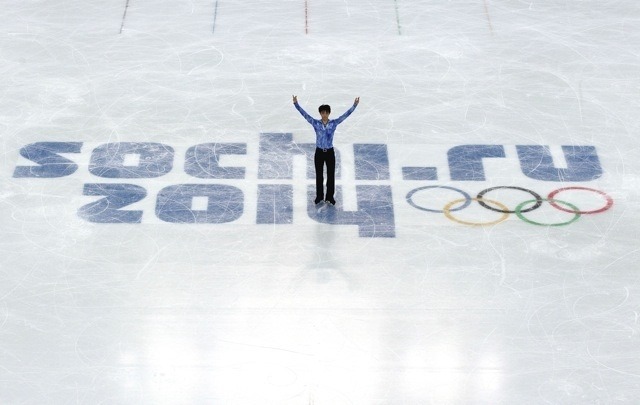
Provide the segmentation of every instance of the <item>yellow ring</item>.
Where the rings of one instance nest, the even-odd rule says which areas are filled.
[[[463,198],[454,200],[446,204],[443,209],[444,215],[451,220],[455,222],[467,225],[476,226],[481,226],[494,225],[504,221],[509,217],[509,211],[508,207],[501,203],[494,200],[487,199],[471,198],[472,201],[477,201],[482,200],[494,204],[500,208],[504,211],[502,215],[498,220],[490,222],[483,223],[463,221],[456,218],[451,214],[450,210],[452,206],[458,203],[466,201],[467,200]]]

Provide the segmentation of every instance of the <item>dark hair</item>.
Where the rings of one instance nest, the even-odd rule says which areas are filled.
[[[324,111],[331,113],[331,107],[329,105],[323,104],[324,105],[320,105],[318,110],[321,114]]]

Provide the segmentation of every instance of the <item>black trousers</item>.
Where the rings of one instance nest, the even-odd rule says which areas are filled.
[[[335,183],[335,164],[336,162],[334,148],[326,149],[316,148],[314,158],[316,177],[316,201],[321,200],[334,201]],[[323,170],[325,163],[327,168],[327,185],[326,196],[324,193],[323,181],[324,182]]]

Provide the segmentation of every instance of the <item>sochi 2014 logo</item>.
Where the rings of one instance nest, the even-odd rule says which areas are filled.
[[[13,178],[53,179],[77,175],[91,177],[83,186],[83,195],[94,199],[78,208],[78,216],[92,223],[142,223],[152,216],[161,222],[187,224],[216,224],[231,223],[249,215],[255,224],[294,224],[294,191],[300,189],[294,175],[295,161],[306,161],[306,214],[311,220],[328,224],[357,226],[359,237],[396,237],[396,217],[393,186],[397,187],[399,177],[413,188],[401,191],[403,204],[426,213],[440,215],[455,223],[467,225],[494,225],[514,216],[531,225],[559,226],[571,224],[582,216],[604,212],[613,205],[613,200],[606,192],[593,187],[574,184],[593,181],[601,177],[603,173],[595,146],[561,146],[562,157],[554,156],[549,147],[537,145],[456,145],[441,152],[431,145],[392,146],[396,149],[393,166],[387,144],[353,144],[351,150],[337,148],[337,206],[319,209],[313,204],[314,180],[313,155],[315,144],[295,142],[291,133],[260,134],[258,145],[235,142],[204,143],[188,147],[182,152],[184,159],[176,159],[176,148],[168,144],[153,142],[114,142],[88,146],[81,142],[37,142],[22,147],[19,152],[25,164],[16,164]],[[511,184],[516,169],[522,176],[546,189],[548,184],[564,185],[541,193],[532,188]],[[566,214],[565,218],[546,223],[533,214],[544,206]],[[492,184],[503,177],[509,185],[494,185],[470,192],[479,182],[487,182],[486,166],[492,166],[492,172],[504,170],[506,175],[491,175]],[[151,196],[148,189],[177,170],[188,180],[177,184],[161,184]],[[472,207],[493,213],[496,217],[475,219],[462,214]],[[350,210],[340,203],[348,179],[355,204]],[[593,201],[588,208],[566,197],[577,192],[589,195]],[[129,207],[151,198],[155,199],[154,213]],[[230,157],[248,157],[244,165],[223,164]],[[74,157],[83,156],[90,149],[89,161],[82,165]],[[258,190],[246,192],[246,184],[256,184]],[[518,201],[505,200],[505,193],[512,193]],[[255,195],[255,201],[248,203],[247,194]],[[247,212],[246,206],[251,206],[252,213]]]

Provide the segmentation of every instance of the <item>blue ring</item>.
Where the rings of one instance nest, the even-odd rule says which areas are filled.
[[[463,190],[448,186],[441,186],[436,185],[432,186],[426,186],[417,188],[409,192],[406,197],[407,202],[412,206],[420,210],[431,212],[440,213],[444,213],[444,210],[438,210],[425,208],[417,205],[411,199],[413,195],[417,192],[421,190],[427,189],[440,188],[452,190],[458,192],[464,196],[465,200],[464,204],[457,208],[449,210],[452,211],[456,211],[461,210],[467,207],[471,204],[472,200],[471,196]]]

